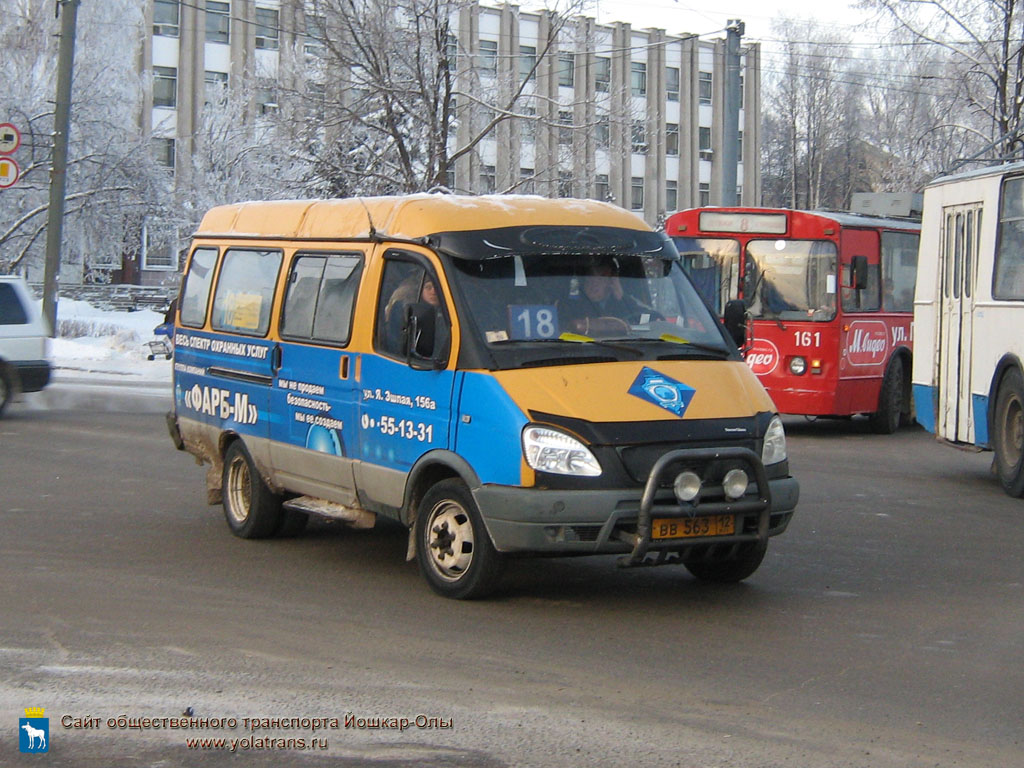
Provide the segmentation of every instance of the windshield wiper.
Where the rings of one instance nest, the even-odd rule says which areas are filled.
[[[631,353],[641,357],[644,353],[633,347],[601,340],[579,334],[565,332],[557,337],[530,339],[507,339],[491,342],[496,345],[500,344],[521,343],[526,344],[549,343],[592,344],[602,347]]]
[[[658,340],[675,344],[683,345],[724,358],[729,356],[730,352],[727,348],[696,342],[677,336],[670,334],[662,334]]]

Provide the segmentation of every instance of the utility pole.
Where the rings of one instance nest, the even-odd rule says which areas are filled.
[[[723,143],[721,155],[722,169],[722,183],[720,193],[720,204],[724,206],[736,205],[737,175],[739,133],[739,114],[741,101],[740,82],[740,41],[745,29],[744,23],[739,20],[728,20],[726,34],[725,69]]]
[[[43,313],[50,325],[51,335],[55,337],[57,333],[57,303],[66,185],[66,176],[70,122],[71,94],[77,12],[81,0],[56,0],[57,15],[63,10],[59,43],[53,148],[47,228],[44,280]]]

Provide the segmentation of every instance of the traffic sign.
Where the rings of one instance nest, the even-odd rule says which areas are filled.
[[[0,189],[4,189],[13,186],[18,180],[20,174],[20,170],[17,164],[12,158],[6,157],[0,157]]]
[[[21,140],[21,135],[16,126],[10,123],[2,123],[0,126],[0,155],[7,155],[12,153],[20,146]]]

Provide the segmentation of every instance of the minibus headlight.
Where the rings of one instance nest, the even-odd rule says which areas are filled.
[[[801,356],[796,356],[791,359],[789,363],[789,369],[792,374],[797,375],[803,375],[807,369],[806,359]]]
[[[528,464],[533,470],[557,474],[580,476],[600,476],[601,467],[589,449],[574,437],[554,429],[537,426],[528,426],[523,430],[522,437],[523,452]]]
[[[771,420],[765,434],[762,450],[762,463],[766,466],[778,463],[787,458],[786,441],[783,425],[779,415],[774,415]]]

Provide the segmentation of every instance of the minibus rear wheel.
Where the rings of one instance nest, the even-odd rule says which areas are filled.
[[[999,386],[993,420],[993,446],[995,454],[995,466],[1000,481],[1006,493],[1011,496],[1018,497],[1024,495],[1024,382],[1020,370],[1012,367],[1004,376]]]
[[[472,599],[484,597],[492,592],[500,579],[504,564],[501,555],[494,549],[474,500],[467,486],[459,479],[448,479],[439,482],[427,491],[419,505],[415,525],[417,559],[422,574],[432,589],[442,596],[457,599]]]
[[[699,580],[718,583],[734,583],[744,580],[757,570],[766,554],[767,542],[758,542],[735,558],[716,562],[698,561],[683,563],[688,571]]]
[[[265,484],[241,440],[234,440],[225,452],[222,478],[222,494],[225,517],[231,531],[239,537],[249,539],[265,538],[275,534],[281,525],[283,512],[280,497],[272,493]]]

